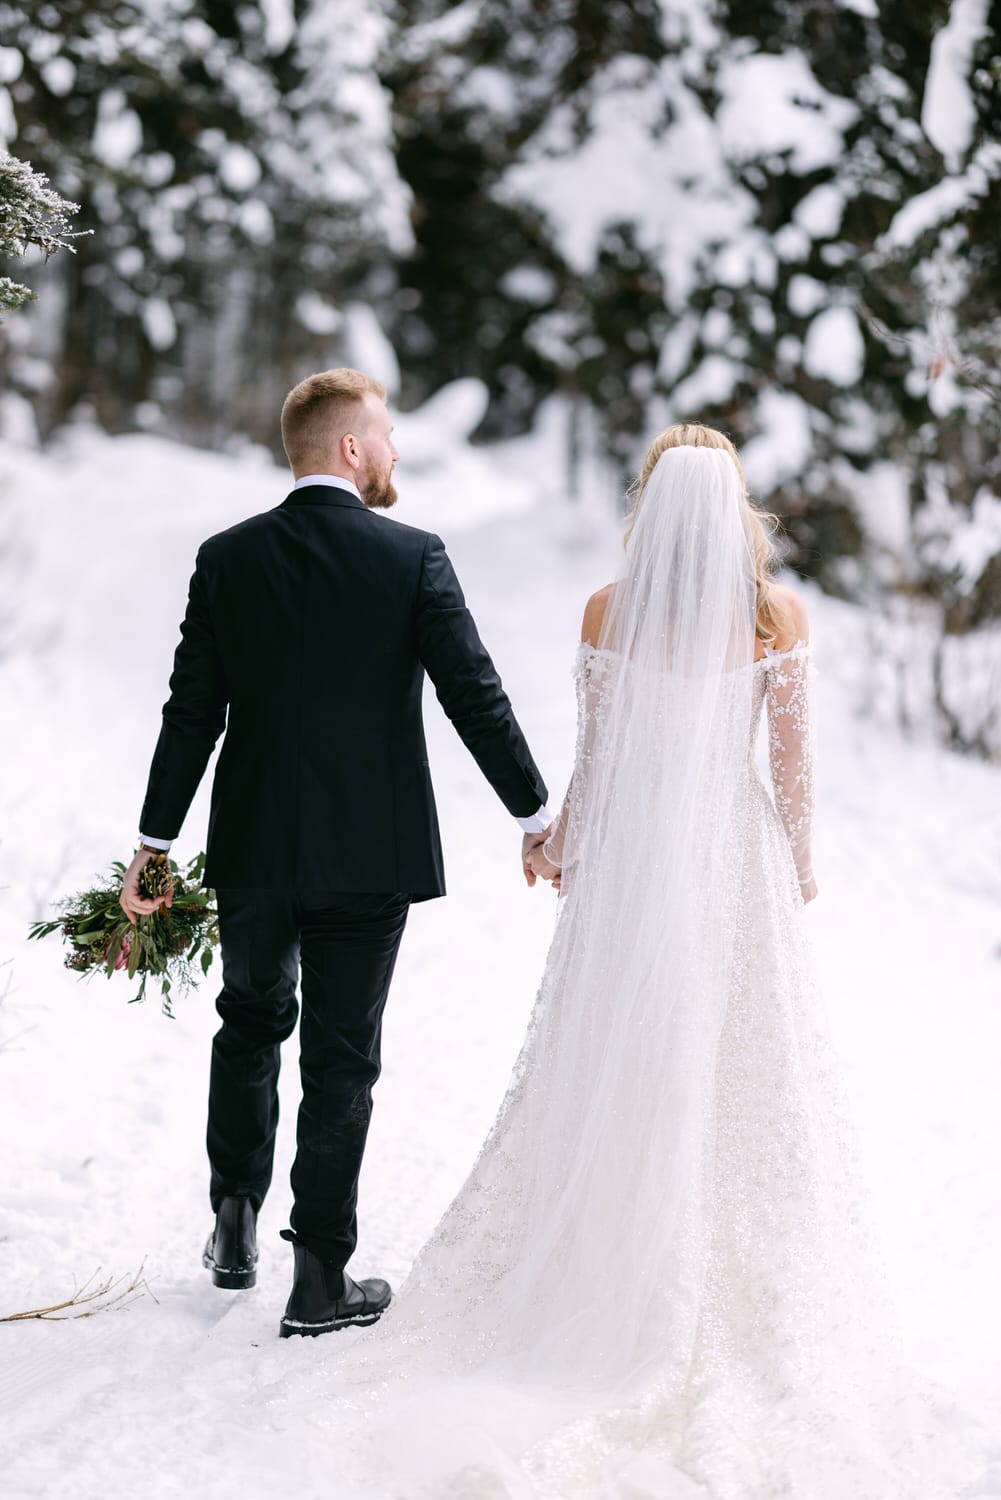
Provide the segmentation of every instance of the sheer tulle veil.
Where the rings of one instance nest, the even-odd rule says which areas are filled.
[[[576,1372],[589,1367],[579,1345],[591,1344],[592,1368],[628,1388],[651,1360],[663,1371],[664,1350],[689,1351],[706,1247],[703,1234],[713,1177],[704,1149],[712,1109],[716,1044],[728,996],[736,935],[751,721],[756,598],[755,563],[743,480],[730,454],[717,449],[683,446],[664,451],[647,482],[608,605],[598,651],[584,652],[577,765],[562,818],[565,901],[574,907],[572,950],[559,963],[561,988],[569,995],[607,989],[599,1026],[569,1014],[560,1023],[561,1070],[585,1083],[577,1127],[574,1180],[566,1189],[574,1223],[561,1223],[551,1198],[540,1205],[532,1259],[569,1269],[571,1284],[584,1289],[616,1266],[616,1313],[575,1331]],[[548,1343],[553,1357],[567,1344],[565,1327],[554,1326]],[[631,1130],[608,1113],[629,1100]],[[600,1235],[584,1232],[587,1221],[603,1226]],[[570,1307],[554,1323],[575,1320]]]

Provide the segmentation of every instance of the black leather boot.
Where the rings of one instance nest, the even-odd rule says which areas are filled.
[[[213,1283],[219,1287],[227,1289],[249,1288],[255,1286],[258,1255],[256,1239],[256,1212],[247,1196],[233,1196],[222,1199],[217,1213],[215,1229],[209,1237],[203,1256],[203,1265],[211,1270]]]
[[[389,1305],[392,1297],[391,1287],[383,1280],[375,1278],[356,1283],[343,1271],[327,1264],[302,1244],[293,1241],[295,1261],[293,1287],[280,1327],[280,1337],[315,1336],[348,1327],[375,1323]]]

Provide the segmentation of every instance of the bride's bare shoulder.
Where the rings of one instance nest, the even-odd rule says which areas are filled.
[[[774,649],[780,651],[791,649],[796,643],[808,641],[810,632],[808,613],[802,597],[792,589],[782,585],[772,584],[770,591],[771,612],[777,628],[777,632]]]
[[[609,584],[592,594],[588,600],[585,608],[581,630],[581,641],[594,646],[599,646],[601,631],[607,607],[615,585]]]

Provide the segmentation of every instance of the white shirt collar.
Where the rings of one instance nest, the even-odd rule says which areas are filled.
[[[353,495],[361,501],[362,497],[358,489],[351,481],[339,476],[324,474],[312,474],[302,476],[295,481],[292,489],[296,490],[311,485],[322,485],[344,489]]]

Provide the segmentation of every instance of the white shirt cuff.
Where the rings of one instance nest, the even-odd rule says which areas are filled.
[[[516,820],[524,833],[528,834],[545,832],[553,822],[553,816],[544,804],[535,815],[526,818],[518,817]]]
[[[140,833],[139,837],[141,842],[152,847],[166,851],[170,849],[173,841],[160,839],[156,838]]]

